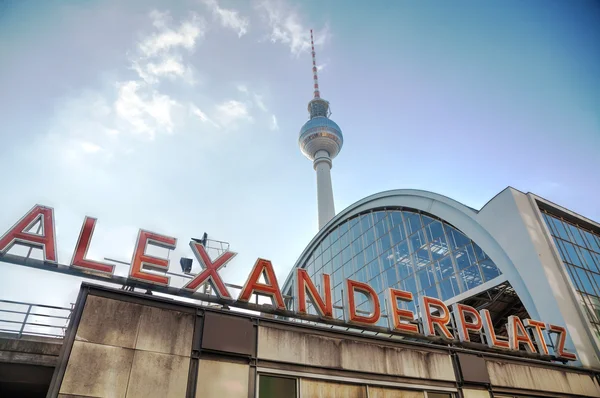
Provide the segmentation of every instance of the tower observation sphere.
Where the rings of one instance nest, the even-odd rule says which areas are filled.
[[[300,129],[299,140],[299,145],[302,152],[307,158],[313,161],[313,166],[317,175],[317,192],[319,229],[323,228],[335,215],[331,177],[332,159],[338,155],[343,145],[343,136],[340,127],[330,117],[329,102],[320,97],[313,34],[311,29],[311,43],[313,67],[314,97],[308,104],[308,110],[310,118]]]

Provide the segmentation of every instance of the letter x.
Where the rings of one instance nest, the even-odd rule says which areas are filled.
[[[189,243],[195,256],[204,270],[196,275],[194,279],[193,279],[182,288],[187,290],[196,291],[198,287],[209,281],[220,298],[231,299],[231,296],[227,288],[218,273],[218,270],[233,258],[237,253],[227,251],[222,254],[213,262],[210,258],[203,245],[193,241]]]

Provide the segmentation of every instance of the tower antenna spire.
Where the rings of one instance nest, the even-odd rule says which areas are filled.
[[[313,69],[314,89],[314,98],[320,98],[320,94],[318,80],[317,68],[316,63],[316,59],[314,43],[313,36],[313,31],[311,28],[310,32],[311,36],[311,42],[312,60],[313,66],[312,71]]]

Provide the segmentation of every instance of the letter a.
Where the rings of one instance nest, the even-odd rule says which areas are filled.
[[[36,205],[8,231],[0,238],[0,253],[4,254],[10,250],[16,244],[18,244],[33,248],[41,249],[43,253],[44,262],[57,263],[57,254],[54,225],[54,214],[52,208],[40,205]],[[27,232],[39,221],[41,224],[41,234]]]

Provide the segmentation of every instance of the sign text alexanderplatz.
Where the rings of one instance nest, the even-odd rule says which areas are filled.
[[[564,349],[567,333],[564,327],[530,319],[521,320],[518,316],[508,316],[507,328],[508,340],[496,335],[490,313],[485,309],[479,310],[467,305],[456,303],[449,308],[441,299],[426,296],[420,297],[418,305],[420,322],[415,322],[416,314],[399,306],[400,302],[410,302],[415,299],[411,292],[388,288],[386,303],[387,307],[388,331],[394,334],[433,337],[449,341],[470,342],[471,334],[481,334],[488,347],[508,352],[524,350],[546,356],[550,355],[544,330],[553,341],[553,356],[560,360],[572,361],[577,360],[576,355]],[[228,250],[214,260],[210,258],[202,244],[191,240],[190,245],[195,256],[203,269],[175,293],[194,294],[200,286],[209,283],[220,302],[234,306],[247,304],[253,295],[267,296],[271,301],[271,313],[289,315],[270,260],[257,259],[238,297],[233,298],[218,271],[237,254]],[[7,251],[16,244],[43,250],[44,263],[51,271],[53,265],[58,267],[53,208],[36,205],[0,238],[0,256],[5,256]],[[170,279],[166,274],[170,260],[146,254],[146,247],[153,245],[172,250],[176,248],[178,239],[140,229],[135,246],[127,279],[158,287],[169,287]],[[297,268],[295,272],[294,311],[292,315],[299,318],[314,319],[308,312],[307,303],[311,302],[321,322],[339,324],[334,318],[330,275],[322,274],[319,290],[305,269]],[[347,278],[345,282],[344,312],[344,323],[367,328],[376,326],[382,317],[381,305],[377,293],[370,285]],[[93,237],[96,218],[85,217],[69,267],[82,272],[82,276],[92,274],[114,279],[114,266],[109,263],[88,259],[87,252]],[[369,313],[356,311],[355,293],[362,293],[368,298],[370,309]],[[40,222],[41,227],[40,233],[36,234],[29,231]]]

